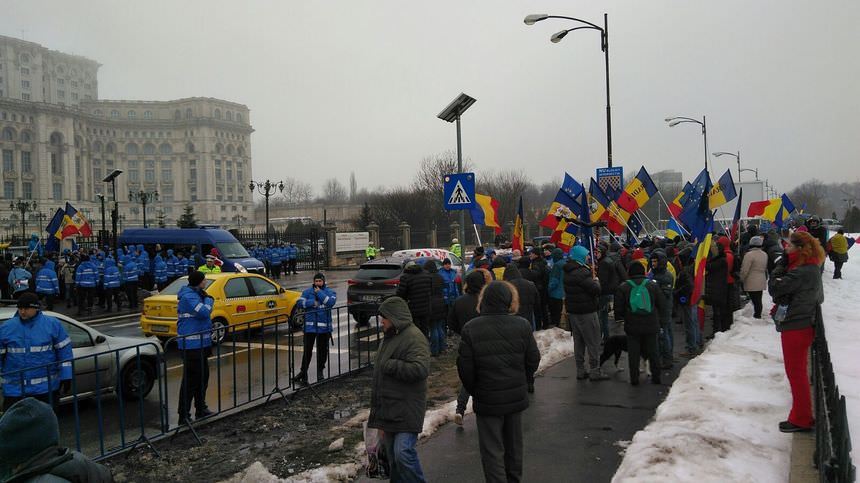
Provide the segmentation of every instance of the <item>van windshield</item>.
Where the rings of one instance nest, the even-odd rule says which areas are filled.
[[[220,252],[222,258],[231,259],[249,258],[250,256],[243,246],[238,242],[217,242],[215,245]]]

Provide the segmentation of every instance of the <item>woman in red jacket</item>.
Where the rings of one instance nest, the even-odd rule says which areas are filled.
[[[792,396],[792,407],[787,421],[780,422],[779,429],[783,432],[809,431],[814,424],[807,366],[809,351],[814,338],[814,326],[821,321],[821,303],[823,303],[823,289],[820,270],[825,255],[819,241],[808,233],[799,231],[792,234],[785,248],[784,262],[776,264],[770,278],[769,291],[775,302],[779,306],[774,316],[777,331],[781,332],[781,339],[786,374],[790,384]]]

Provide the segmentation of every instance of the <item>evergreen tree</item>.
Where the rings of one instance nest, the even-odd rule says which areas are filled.
[[[367,226],[373,221],[372,217],[372,213],[368,203],[366,201],[359,215],[355,222],[357,229],[362,230],[366,230]]]
[[[198,227],[196,216],[195,217],[193,206],[189,204],[184,208],[184,212],[181,216],[177,222],[177,226],[181,228],[194,228]]]
[[[164,211],[160,210],[157,213],[157,223],[159,228],[164,228],[166,227]]]
[[[860,230],[860,208],[854,206],[847,210],[842,223],[844,229],[846,233],[855,233]]]

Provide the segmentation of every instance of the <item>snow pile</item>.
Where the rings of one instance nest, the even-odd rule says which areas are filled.
[[[735,315],[733,330],[718,334],[704,353],[689,362],[673,385],[668,397],[659,407],[652,422],[636,434],[626,450],[625,457],[613,478],[614,482],[641,481],[787,481],[790,467],[791,436],[778,431],[778,423],[786,418],[790,407],[790,393],[783,366],[780,338],[769,318],[758,320],[751,318],[752,306],[748,306]]]
[[[359,476],[363,471],[366,455],[363,442],[356,445],[352,451],[354,458],[353,462],[325,466],[306,471],[283,480],[271,474],[259,460],[223,483],[258,482],[263,483],[285,482],[296,483],[312,483],[334,481],[351,481]],[[573,342],[569,332],[556,328],[535,332],[535,338],[542,357],[537,374],[541,373],[547,368],[573,355]],[[423,427],[418,439],[423,439],[432,435],[443,425],[452,421],[456,407],[456,399],[426,411]],[[344,429],[362,426],[369,416],[369,410],[363,409],[340,427]],[[466,412],[472,412],[471,397]]]
[[[860,303],[860,269],[855,266],[860,260],[860,250],[853,250],[848,253],[856,257],[843,266],[842,272],[843,280],[832,280],[832,263],[828,262],[825,266],[824,278],[825,302],[822,307],[827,340],[837,384],[841,394],[845,396],[853,451],[852,458],[857,466],[857,451],[860,447],[860,383],[860,367],[857,363],[857,351],[860,346],[860,323],[858,323],[857,308]]]

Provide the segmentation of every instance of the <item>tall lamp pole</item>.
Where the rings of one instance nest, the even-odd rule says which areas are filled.
[[[755,180],[758,181],[759,181],[758,173],[758,169],[752,169],[744,168],[739,171],[744,172],[751,172],[755,174]]]
[[[137,202],[141,204],[143,209],[143,220],[144,228],[147,228],[146,211],[146,205],[158,199],[159,194],[158,194],[157,190],[149,191],[148,192],[141,189],[137,192],[133,192],[129,193],[129,202]]]
[[[19,211],[21,213],[22,243],[26,238],[26,213],[30,211],[35,211],[37,208],[37,202],[35,201],[20,200],[16,202],[14,201],[10,202],[10,209]]]
[[[255,191],[265,197],[265,212],[266,234],[266,242],[268,246],[270,242],[269,211],[269,198],[278,191],[283,192],[284,188],[284,183],[281,181],[274,182],[268,179],[263,182],[250,180],[249,187],[252,195]]]
[[[115,251],[117,247],[117,238],[119,215],[118,208],[116,184],[116,178],[124,171],[115,169],[105,177],[102,181],[106,183],[109,182],[112,184],[112,196],[113,206],[111,212],[112,227],[111,248]]]
[[[584,25],[558,32],[551,37],[551,42],[556,43],[560,42],[567,34],[573,31],[583,29],[592,29],[600,31],[601,35],[601,49],[604,53],[605,67],[606,105],[607,154],[607,166],[612,168],[612,149],[611,126],[610,82],[609,67],[608,15],[608,14],[604,13],[604,26],[602,27],[587,21],[572,17],[543,14],[535,14],[526,16],[523,22],[527,25],[533,25],[534,23],[548,19],[562,19],[574,21]]]
[[[463,173],[462,158],[461,127],[460,120],[461,115],[477,101],[475,99],[463,93],[456,97],[444,110],[437,115],[438,118],[447,122],[456,122],[457,165],[457,173]],[[459,219],[459,237],[461,249],[461,255],[465,254],[465,210],[460,210]],[[461,257],[461,265],[465,267],[464,257]]]
[[[692,118],[676,116],[675,117],[666,118],[665,121],[669,124],[670,128],[683,123],[693,123],[698,124],[701,126],[704,143],[704,165],[706,170],[708,170],[708,151],[707,142],[706,119],[705,115],[701,121]]]
[[[103,238],[106,232],[105,206],[105,194],[99,193],[95,196],[100,200],[101,214],[101,231],[99,237],[98,236],[100,245],[103,243]]]
[[[738,170],[738,182],[742,181],[741,180],[741,171],[742,173],[741,164],[741,158],[739,150],[737,154],[729,152],[715,152],[711,154],[716,157],[724,155],[728,155],[736,158]]]

